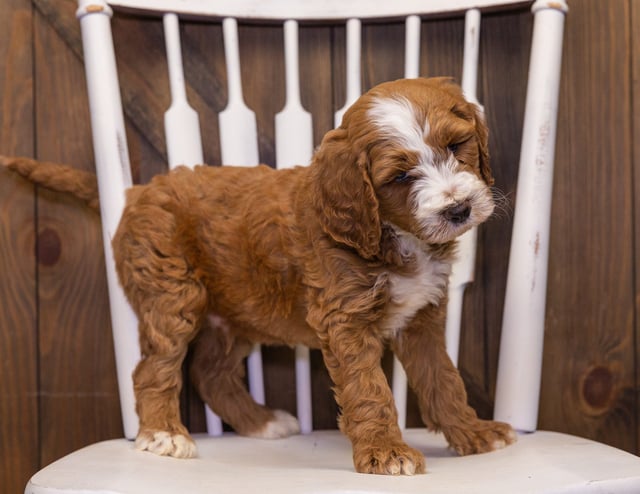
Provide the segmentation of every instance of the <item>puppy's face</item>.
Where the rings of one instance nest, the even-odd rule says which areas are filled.
[[[425,242],[439,244],[448,242],[485,220],[493,213],[494,205],[490,187],[493,182],[488,160],[487,144],[488,132],[478,108],[463,98],[460,88],[446,78],[400,80],[381,84],[360,97],[345,114],[342,125],[326,135],[314,158],[317,190],[315,208],[323,230],[338,243],[354,248],[362,257],[370,259],[380,254],[381,224],[389,223],[411,233]]]
[[[380,219],[391,223],[429,243],[444,243],[452,240],[472,227],[486,220],[493,213],[494,205],[490,187],[493,181],[488,163],[487,146],[487,130],[476,106],[465,101],[459,88],[446,79],[418,79],[397,81],[378,86],[363,99],[364,119],[353,118],[351,124],[363,127],[357,131],[356,141],[366,146],[370,178],[379,202]]]

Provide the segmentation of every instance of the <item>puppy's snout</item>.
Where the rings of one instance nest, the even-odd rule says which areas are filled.
[[[456,224],[460,224],[465,222],[469,217],[471,213],[471,206],[469,201],[463,201],[447,208],[442,212],[442,214],[446,220],[452,223]]]

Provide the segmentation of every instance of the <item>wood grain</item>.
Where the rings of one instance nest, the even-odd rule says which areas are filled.
[[[634,293],[632,240],[635,227],[633,222],[630,93],[630,46],[629,1],[600,2],[588,0],[577,4],[568,17],[561,88],[551,243],[540,426],[546,428],[560,430],[603,441],[630,451],[636,451],[637,428],[634,333]]]
[[[640,94],[640,5],[636,2],[631,2],[630,6],[631,57],[632,85],[633,104],[632,111],[632,145],[633,175],[633,209],[632,216],[634,223],[634,248],[633,255],[634,265],[635,325],[634,329],[635,341],[634,353],[635,357],[635,401],[635,418],[637,425],[635,439],[635,452],[640,451],[640,363],[637,358],[640,353],[640,320],[638,316],[640,312],[640,231],[638,227],[638,220],[640,213],[640,98],[636,97]]]
[[[21,492],[30,476],[39,467],[38,384],[37,366],[36,277],[33,251],[35,215],[33,186],[5,171],[0,169],[0,411],[0,492]],[[33,112],[32,43],[31,38],[32,8],[29,0],[0,0],[0,66],[4,67],[0,80],[0,148],[2,152],[30,155],[34,152],[33,128]]]

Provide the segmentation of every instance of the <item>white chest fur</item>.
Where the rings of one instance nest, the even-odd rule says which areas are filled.
[[[388,307],[387,314],[382,324],[382,329],[391,334],[395,334],[403,329],[405,325],[416,313],[420,309],[429,304],[437,304],[441,302],[444,296],[447,285],[447,281],[451,271],[451,262],[436,259],[428,252],[417,238],[406,232],[397,229],[397,233],[400,243],[400,248],[407,253],[416,256],[416,269],[410,273],[404,274],[390,273],[389,277],[391,294],[391,302]]]

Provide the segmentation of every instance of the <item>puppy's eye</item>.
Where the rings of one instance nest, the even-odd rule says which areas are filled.
[[[468,138],[466,139],[458,140],[458,141],[448,144],[447,148],[450,152],[455,154],[459,151],[460,147],[464,145],[469,139]]]
[[[406,171],[402,171],[395,176],[394,181],[397,183],[404,183],[410,180],[412,178],[411,177]]]

